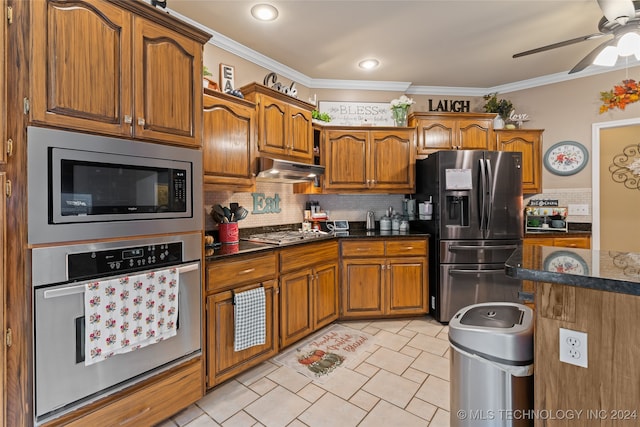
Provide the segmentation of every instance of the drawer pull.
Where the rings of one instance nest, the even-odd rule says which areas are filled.
[[[250,268],[239,272],[238,274],[247,274],[255,271],[255,268]]]
[[[408,246],[403,249],[407,250],[411,250],[415,248],[412,246]]]

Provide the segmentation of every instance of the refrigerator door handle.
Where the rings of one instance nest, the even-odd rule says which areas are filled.
[[[479,249],[484,250],[490,250],[497,249],[501,250],[514,249],[514,250],[519,246],[515,245],[488,245],[484,246],[472,245],[453,245],[449,246],[449,250],[469,250],[478,251]]]
[[[482,269],[476,270],[468,269],[452,269],[448,270],[450,275],[451,274],[489,274],[504,273],[504,269],[500,269]]]
[[[488,190],[487,200],[488,206],[487,205],[486,224],[486,230],[488,231],[490,227],[494,205],[493,194],[494,189],[493,186],[493,180],[494,178],[490,159],[485,159],[486,167],[486,175]]]
[[[485,163],[484,159],[479,159],[480,167],[480,187],[479,191],[480,195],[478,203],[479,204],[480,226],[480,230],[484,231],[486,224],[486,219],[485,208],[486,202],[485,198],[486,192],[486,172]]]

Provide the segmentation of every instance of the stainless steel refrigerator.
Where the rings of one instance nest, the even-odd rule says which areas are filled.
[[[504,266],[506,260],[522,241],[523,233],[523,206],[521,168],[523,159],[520,153],[476,150],[437,151],[416,164],[416,203],[432,202],[432,216],[419,215],[418,220],[411,222],[413,227],[430,233],[429,270],[430,312],[439,322],[448,322],[459,309],[475,303],[496,301],[517,302],[522,281],[506,276]]]

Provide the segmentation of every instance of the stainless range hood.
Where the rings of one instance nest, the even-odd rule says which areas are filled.
[[[324,174],[324,166],[296,162],[266,157],[259,157],[259,172],[256,179],[280,182],[305,182],[312,181],[318,176]]]

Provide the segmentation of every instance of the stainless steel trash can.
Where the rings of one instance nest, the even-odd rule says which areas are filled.
[[[451,346],[450,381],[451,427],[474,426],[512,426],[516,427],[533,425],[532,415],[533,403],[533,310],[521,304],[494,302],[473,305],[460,309],[449,322],[449,339]]]

